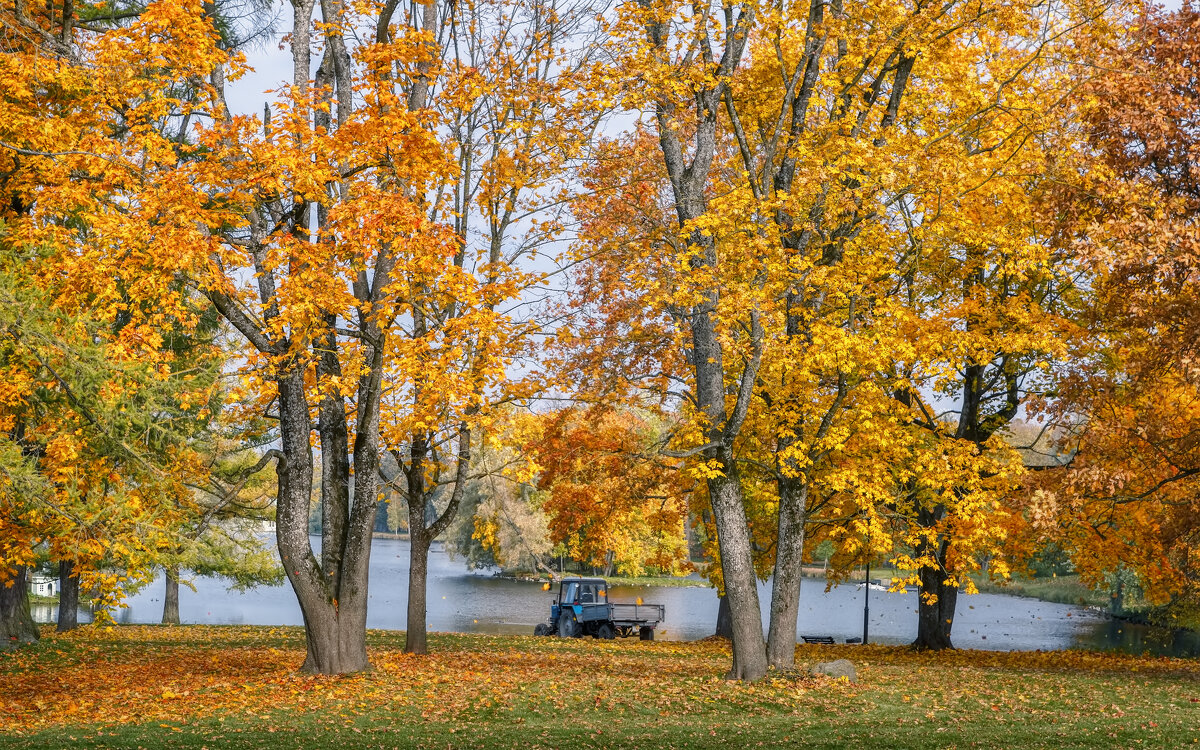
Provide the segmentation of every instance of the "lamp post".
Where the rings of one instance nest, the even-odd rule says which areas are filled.
[[[863,646],[868,643],[869,606],[870,577],[869,577],[869,556],[865,566],[866,578],[864,585],[864,604],[863,627],[863,635],[862,640]]]
[[[868,518],[867,538],[865,562],[864,601],[863,628],[862,644],[867,646],[869,633],[869,614],[870,570],[870,527]]]

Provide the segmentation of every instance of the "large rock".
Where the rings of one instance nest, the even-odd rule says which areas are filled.
[[[817,664],[811,668],[810,673],[816,675],[826,675],[836,678],[846,677],[848,681],[852,683],[856,682],[856,672],[853,665],[849,660],[843,659],[839,659],[831,662],[822,662]]]

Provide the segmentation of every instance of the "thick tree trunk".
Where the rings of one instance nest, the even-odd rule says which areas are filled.
[[[64,632],[78,628],[79,587],[79,579],[72,561],[60,561],[59,592],[59,601],[57,623],[56,628],[57,632]]]
[[[355,503],[353,516],[340,538],[325,531],[322,546],[337,545],[340,570],[323,571],[315,556],[308,537],[308,511],[313,484],[313,458],[310,440],[311,424],[302,373],[285,373],[278,380],[282,452],[285,458],[277,464],[279,490],[277,500],[276,528],[277,544],[285,572],[300,604],[306,628],[307,653],[302,670],[322,674],[339,674],[364,670],[369,667],[365,638],[367,579],[370,549],[370,523],[374,515],[375,485],[371,483],[355,496],[366,500]],[[370,466],[369,455],[355,473],[355,483],[364,482],[363,473],[374,475],[377,470],[377,460]],[[362,435],[365,440],[377,439],[377,406],[372,418],[375,435]],[[338,580],[336,587],[326,577]]]
[[[289,570],[289,576],[300,603],[305,622],[307,654],[301,671],[319,674],[342,674],[367,670],[370,666],[366,651],[366,602],[367,582],[365,573],[343,574],[339,590],[340,598],[330,596],[330,592],[317,581],[305,575],[303,568],[298,577]],[[353,555],[357,556],[362,551],[355,549]],[[369,541],[365,552],[369,555]]]
[[[307,655],[301,669],[307,672],[321,674],[340,674],[367,670],[369,666],[366,650],[367,585],[370,548],[369,531],[373,508],[353,516],[351,532],[343,541],[325,536],[323,544],[342,544],[344,549],[339,587],[334,589],[321,580],[322,573],[309,544],[303,518],[295,508],[300,503],[293,498],[282,521],[277,518],[278,544],[288,577],[300,604],[306,628]],[[366,534],[360,527],[361,516],[366,518]]]
[[[162,624],[180,624],[179,605],[179,568],[175,566],[169,566],[164,570],[165,588],[164,603],[162,619]]]
[[[410,540],[410,566],[405,653],[427,654],[427,576],[430,541],[425,534],[412,534]]]
[[[767,664],[757,580],[753,566],[751,544],[737,472],[733,467],[732,455],[723,455],[722,461],[728,476],[709,479],[708,484],[714,517],[717,527],[723,579],[731,616],[733,663],[727,679],[752,681],[760,679],[766,675]]]
[[[805,514],[807,506],[808,487],[806,482],[798,478],[784,478],[779,482],[780,496],[776,559],[773,577],[767,655],[769,665],[778,670],[794,668],[799,599],[802,580],[802,568],[805,537]]]
[[[31,615],[28,594],[27,568],[17,567],[13,579],[6,585],[0,586],[0,651],[12,648],[22,643],[31,643],[37,641],[40,635]]]
[[[728,598],[722,594],[719,598],[715,635],[723,638],[732,639],[733,635],[732,618]]]
[[[918,609],[918,635],[912,646],[922,650],[944,650],[954,648],[951,642],[951,631],[959,588],[945,584],[945,574],[941,569],[932,567],[923,567],[918,570],[921,586]],[[927,594],[933,594],[937,599],[931,603],[927,600]]]

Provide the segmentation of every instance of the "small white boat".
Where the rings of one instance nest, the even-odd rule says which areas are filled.
[[[889,586],[879,581],[870,581],[869,585],[870,591],[878,591],[887,592],[891,590]],[[855,585],[857,589],[861,590],[866,584],[862,583],[859,583]],[[895,593],[906,593],[905,589]]]

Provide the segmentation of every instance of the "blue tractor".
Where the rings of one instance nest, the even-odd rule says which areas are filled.
[[[636,603],[616,603],[609,601],[606,581],[601,578],[573,578],[562,580],[557,598],[551,602],[550,621],[536,625],[535,635],[556,635],[569,638],[587,635],[597,638],[606,639],[637,634],[643,640],[653,640],[655,628],[664,620],[665,609],[664,605]]]

